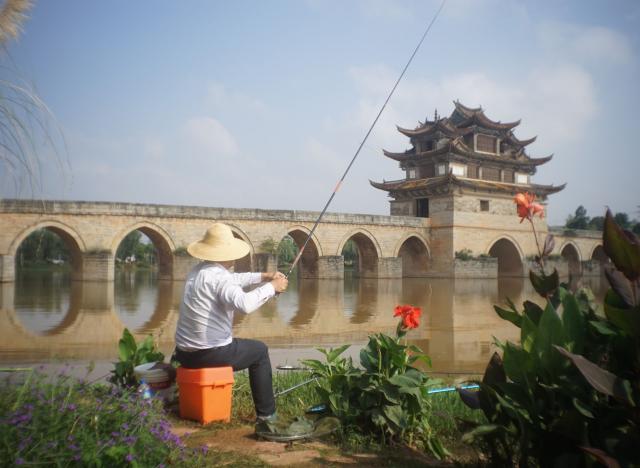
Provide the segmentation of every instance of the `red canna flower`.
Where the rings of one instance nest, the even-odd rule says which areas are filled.
[[[526,219],[531,221],[534,216],[538,215],[542,218],[544,214],[544,210],[543,206],[539,204],[534,202],[535,198],[536,198],[535,194],[528,193],[519,193],[514,197],[514,201],[517,206],[517,214],[521,219],[520,223]]]
[[[415,307],[408,305],[397,305],[394,310],[394,316],[400,316],[402,320],[402,328],[410,329],[417,328],[419,324],[422,311],[420,307]]]

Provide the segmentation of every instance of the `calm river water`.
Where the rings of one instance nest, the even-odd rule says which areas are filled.
[[[493,348],[493,337],[518,341],[517,329],[497,316],[493,309],[493,304],[504,304],[507,297],[519,305],[527,299],[542,303],[526,279],[477,280],[425,279],[361,279],[348,277],[344,280],[292,280],[288,291],[250,315],[236,317],[235,336],[264,340],[272,349],[287,350],[288,362],[294,364],[295,358],[318,346],[325,347],[348,343],[356,350],[365,343],[369,334],[382,331],[393,334],[398,320],[391,315],[397,303],[423,307],[423,319],[419,328],[409,333],[408,338],[430,355],[433,361],[433,371],[445,373],[477,373],[483,370]],[[19,272],[16,283],[0,284],[0,363],[18,363],[68,361],[114,361],[117,357],[117,342],[125,326],[138,337],[153,333],[165,354],[171,354],[182,289],[182,282],[159,281],[151,271],[117,271],[116,282],[72,282],[68,274],[60,271],[43,272]],[[585,278],[583,282],[592,287],[597,296],[602,296],[605,281],[598,278]]]

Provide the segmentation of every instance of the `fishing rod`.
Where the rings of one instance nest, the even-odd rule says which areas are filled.
[[[324,214],[337,193],[360,152],[387,105],[418,51],[443,8],[447,0],[443,0],[424,32],[421,38],[399,76],[375,118],[357,149],[349,164],[339,180],[321,212],[318,217],[294,260],[286,276],[288,278],[300,259],[309,241],[313,235]]]

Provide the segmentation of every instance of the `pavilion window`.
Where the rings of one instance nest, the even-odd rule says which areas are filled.
[[[476,151],[480,152],[496,154],[496,138],[491,136],[479,134],[476,137]]]
[[[517,184],[527,184],[529,183],[529,179],[527,174],[520,173],[516,173],[515,178],[516,185]]]
[[[427,198],[419,198],[417,199],[416,200],[416,217],[428,218],[429,216],[429,199]]]
[[[445,175],[446,173],[446,164],[442,163],[438,164],[437,164],[436,168],[437,174],[439,176]]]
[[[415,179],[416,177],[416,170],[415,168],[412,168],[408,169],[408,178],[411,179]]]
[[[480,200],[480,211],[487,212],[489,211],[489,200]]]
[[[467,175],[467,167],[466,165],[456,164],[450,164],[450,170],[453,175],[462,177],[466,177]]]

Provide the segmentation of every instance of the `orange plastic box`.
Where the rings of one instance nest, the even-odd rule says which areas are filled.
[[[232,367],[226,367],[191,369],[177,367],[177,381],[179,389],[179,404],[180,416],[185,419],[189,419],[199,421],[204,424],[214,421],[224,421],[229,422],[231,417],[232,387],[234,380]]]

